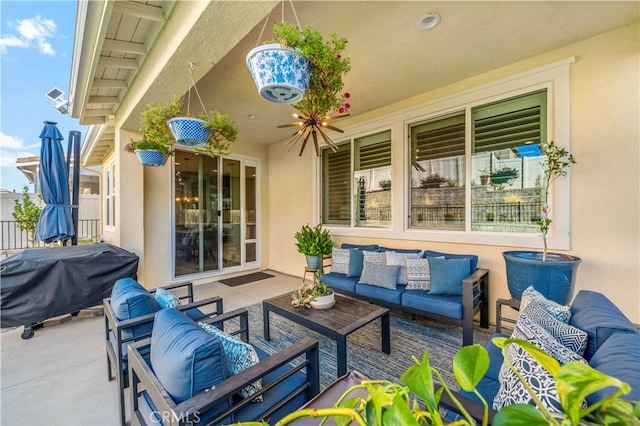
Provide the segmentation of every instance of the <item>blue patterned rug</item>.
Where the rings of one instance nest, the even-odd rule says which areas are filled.
[[[462,331],[460,327],[418,317],[413,321],[410,315],[392,310],[390,318],[391,354],[381,352],[380,320],[376,320],[349,335],[347,341],[347,355],[348,371],[356,370],[372,379],[384,379],[398,382],[400,377],[407,368],[413,364],[412,355],[420,359],[425,348],[429,351],[431,364],[441,373],[448,386],[454,390],[460,390],[452,371],[452,359],[455,352],[462,347]],[[263,330],[262,303],[248,307],[249,317],[250,342],[270,354],[274,353],[308,336],[319,340],[321,372],[321,389],[325,388],[335,380],[337,374],[335,342],[325,337],[276,314],[270,313],[270,325],[271,341],[264,341]],[[487,342],[494,328],[482,329],[477,323],[474,329],[474,342],[483,345]]]

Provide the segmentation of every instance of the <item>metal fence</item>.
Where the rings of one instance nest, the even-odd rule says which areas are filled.
[[[0,221],[0,230],[1,250],[17,250],[35,247],[45,247],[44,243],[38,241],[34,241],[34,235],[19,228],[16,221]],[[78,221],[78,240],[91,240],[96,241],[99,237],[100,224],[98,219],[82,219]]]
[[[474,204],[472,207],[472,223],[493,222],[528,223],[536,223],[540,218],[542,202],[519,202],[517,203],[492,203]],[[465,215],[465,206],[460,204],[439,204],[441,205],[419,206],[412,206],[411,211],[411,218],[420,222],[459,221],[464,221]]]

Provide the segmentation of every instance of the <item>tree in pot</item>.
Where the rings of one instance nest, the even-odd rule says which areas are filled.
[[[314,227],[306,224],[295,234],[296,244],[298,251],[306,256],[307,264],[308,268],[319,270],[321,267],[321,261],[323,257],[332,254],[333,244],[328,230],[322,228],[321,223]]]
[[[568,168],[576,162],[573,156],[564,148],[559,147],[552,141],[541,144],[541,150],[544,156],[542,188],[543,202],[541,214],[538,224],[543,238],[543,251],[509,251],[502,253],[506,264],[507,280],[510,292],[514,300],[520,300],[522,292],[531,285],[546,297],[561,304],[565,304],[569,301],[572,294],[577,269],[581,261],[578,257],[566,254],[548,253],[547,237],[552,221],[550,217],[551,208],[549,198],[550,185],[559,178],[567,175]]]

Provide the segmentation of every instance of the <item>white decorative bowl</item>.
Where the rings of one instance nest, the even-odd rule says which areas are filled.
[[[331,307],[335,304],[335,299],[334,297],[335,293],[325,296],[321,296],[317,297],[312,301],[310,303],[311,307],[315,309],[327,309]]]

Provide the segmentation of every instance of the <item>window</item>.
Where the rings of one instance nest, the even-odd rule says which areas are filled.
[[[107,165],[104,179],[105,197],[105,227],[115,227],[116,223],[115,220],[116,196],[116,190],[115,179],[116,175],[115,168],[115,164],[113,163]]]
[[[391,131],[384,131],[354,139],[351,143],[339,144],[336,152],[329,148],[324,148],[321,153],[322,175],[322,224],[351,225],[352,221],[357,227],[388,227],[391,223]]]
[[[533,233],[537,232],[541,201],[542,158],[539,147],[546,134],[546,115],[547,93],[546,89],[473,107],[466,106],[463,111],[410,126],[411,183],[410,204],[410,227],[427,229]],[[464,152],[468,140],[470,145],[470,158],[471,210],[468,216],[465,169],[467,158]],[[471,117],[470,134],[466,134],[465,116]],[[470,219],[470,227],[466,223]]]

